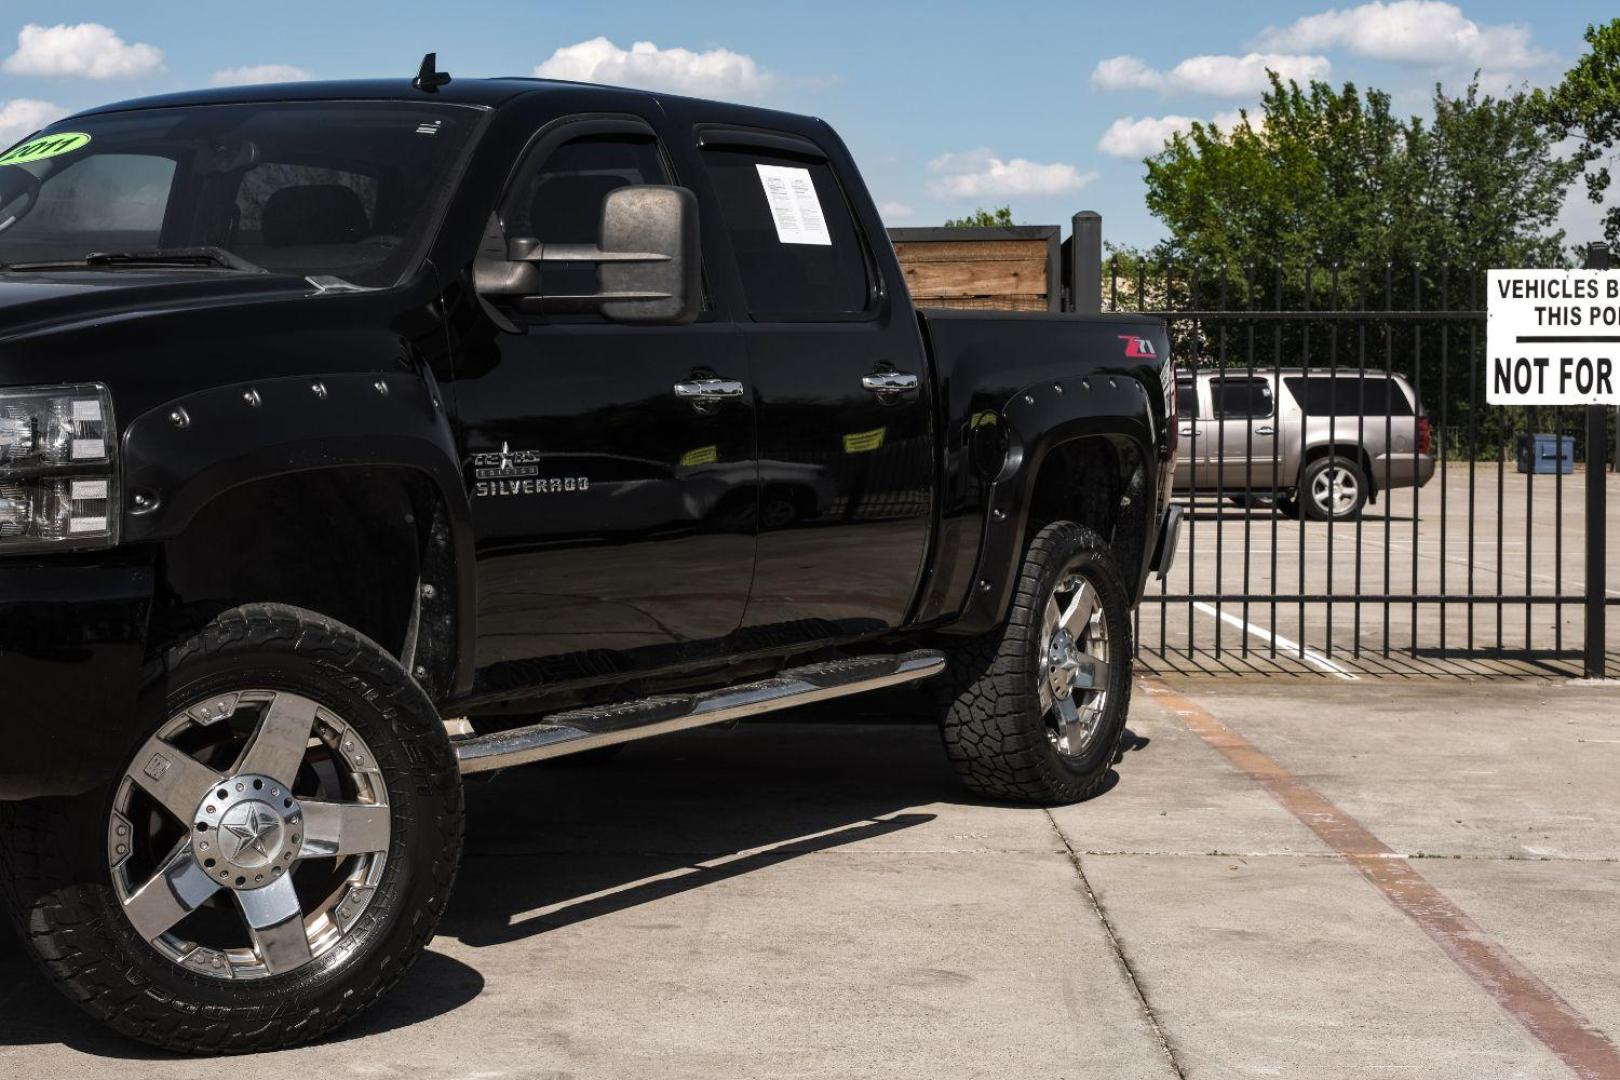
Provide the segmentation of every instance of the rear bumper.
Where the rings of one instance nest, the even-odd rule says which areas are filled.
[[[153,598],[153,567],[136,563],[109,564],[106,560],[98,564],[67,562],[0,563],[0,800],[77,794],[97,785],[117,770],[127,749],[144,660],[146,631]]]
[[[1372,459],[1372,483],[1379,490],[1407,487],[1422,487],[1433,477],[1436,467],[1435,458],[1431,455],[1418,455],[1399,453],[1380,455]]]
[[[1173,565],[1178,547],[1179,531],[1186,508],[1178,504],[1172,504],[1167,507],[1150,567],[1151,572],[1162,580],[1166,578]]]

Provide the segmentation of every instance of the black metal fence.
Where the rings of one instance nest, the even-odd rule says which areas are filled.
[[[1151,588],[1137,620],[1138,653],[1172,663],[1285,658],[1328,672],[1423,661],[1430,667],[1466,661],[1512,661],[1546,670],[1602,673],[1606,650],[1604,613],[1620,600],[1603,585],[1605,501],[1616,412],[1573,407],[1504,408],[1485,404],[1485,271],[1450,267],[1290,267],[1202,269],[1114,258],[1102,268],[1102,308],[1166,317],[1186,409],[1198,404],[1202,415],[1179,417],[1178,497],[1188,509],[1171,578]],[[1328,502],[1358,477],[1372,499],[1357,513],[1313,521],[1311,503],[1326,473]],[[1391,389],[1390,374],[1406,381],[1418,403]]]

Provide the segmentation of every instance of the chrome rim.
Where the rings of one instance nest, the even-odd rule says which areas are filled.
[[[1102,604],[1094,585],[1071,566],[1063,572],[1045,606],[1042,620],[1039,692],[1049,742],[1061,754],[1078,758],[1088,752],[1097,738],[1106,706],[1112,675],[1110,643]]]
[[[1312,497],[1319,508],[1325,512],[1337,516],[1347,513],[1351,510],[1359,496],[1359,481],[1348,469],[1337,466],[1330,466],[1318,474],[1312,482]]]
[[[135,756],[116,793],[108,827],[107,855],[117,898],[130,925],[165,957],[189,970],[224,979],[258,978],[295,971],[333,949],[353,931],[381,880],[392,832],[386,784],[367,743],[342,717],[307,697],[286,691],[247,690],[218,696],[171,717]]]

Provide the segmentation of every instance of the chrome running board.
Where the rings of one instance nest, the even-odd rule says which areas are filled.
[[[860,657],[789,669],[772,678],[696,694],[672,694],[555,714],[536,724],[486,735],[469,734],[452,737],[462,774],[473,774],[515,766],[696,727],[729,722],[778,710],[925,679],[943,671],[946,661],[940,652],[924,650],[893,656]]]

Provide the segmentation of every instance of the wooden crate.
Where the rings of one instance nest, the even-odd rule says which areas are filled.
[[[916,306],[1027,311],[1059,311],[1061,298],[1059,226],[1017,226],[996,228],[894,228],[889,231],[908,288]]]

